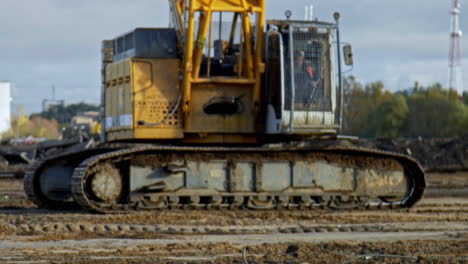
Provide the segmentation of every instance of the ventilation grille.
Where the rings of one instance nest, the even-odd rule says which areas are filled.
[[[148,124],[159,124],[158,127],[175,127],[180,128],[182,124],[181,120],[180,109],[176,110],[173,115],[169,116],[176,106],[177,102],[157,101],[140,101],[136,103],[136,114],[138,117],[138,122],[142,121]],[[167,118],[163,123],[160,122]]]

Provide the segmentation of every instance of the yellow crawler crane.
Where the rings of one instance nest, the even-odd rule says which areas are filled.
[[[339,13],[334,14],[335,22],[296,21],[288,19],[265,21],[265,0],[170,0],[172,23],[171,28],[140,28],[112,40],[103,42],[102,143],[97,147],[82,151],[65,153],[36,162],[29,170],[25,178],[25,190],[29,198],[40,207],[61,208],[75,204],[92,211],[105,213],[174,208],[248,208],[253,209],[296,208],[302,210],[317,208],[391,208],[411,207],[422,197],[425,186],[424,172],[416,161],[404,155],[351,147],[338,136],[342,121],[341,63],[352,64],[351,46],[345,46],[342,54],[338,29]]]

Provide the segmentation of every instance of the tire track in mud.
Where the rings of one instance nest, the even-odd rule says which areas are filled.
[[[92,233],[100,235],[118,234],[137,235],[145,234],[146,235],[192,235],[217,234],[221,235],[230,234],[278,234],[315,233],[323,233],[328,232],[339,233],[360,232],[358,233],[375,232],[440,232],[447,231],[468,232],[468,223],[452,223],[448,226],[435,223],[417,224],[410,225],[394,224],[360,224],[330,225],[297,225],[275,226],[192,226],[170,225],[126,224],[91,224],[69,223],[54,223],[52,224],[23,224],[17,225],[9,224],[5,224],[1,227],[5,233],[20,235],[43,234],[61,234]]]
[[[408,263],[402,258],[413,259],[419,263],[438,263],[442,264],[463,263],[467,260],[465,253],[468,248],[459,240],[448,240],[444,234],[424,234],[423,237],[430,240],[411,240],[402,236],[421,237],[417,234],[395,233],[386,234],[372,233],[362,234],[356,239],[353,234],[324,234],[315,236],[299,235],[269,235],[259,236],[253,235],[209,236],[189,236],[158,239],[138,239],[129,241],[120,239],[99,239],[72,241],[51,241],[29,242],[7,241],[0,250],[2,263],[12,264],[47,263],[105,264],[109,263],[124,264],[130,263],[137,264],[157,263],[174,264],[211,264],[240,263],[275,264],[333,263],[349,263],[345,261],[361,258],[377,263]],[[377,237],[387,236],[386,241]],[[403,255],[400,260],[396,255]],[[374,262],[379,260],[383,262]]]

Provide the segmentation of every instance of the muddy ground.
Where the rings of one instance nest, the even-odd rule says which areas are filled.
[[[206,211],[202,210],[134,213],[127,215],[98,215],[76,210],[58,212],[38,209],[25,199],[22,189],[22,181],[17,179],[0,179],[0,263],[193,263],[390,263],[468,263],[468,173],[458,173],[444,174],[440,173],[428,175],[429,187],[425,198],[415,207],[409,210],[383,211],[341,211],[319,210],[301,212],[292,210],[261,212],[245,210],[230,211],[226,210]]]

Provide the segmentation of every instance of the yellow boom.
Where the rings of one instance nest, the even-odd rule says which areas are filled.
[[[179,26],[178,30],[180,35],[184,35],[187,31],[184,47],[184,81],[183,85],[184,97],[184,113],[188,115],[192,98],[192,90],[195,83],[209,86],[213,84],[228,83],[233,83],[252,86],[252,94],[255,113],[258,113],[258,108],[260,99],[261,75],[264,71],[265,67],[262,61],[263,45],[263,33],[265,17],[265,0],[194,0],[190,1],[182,0],[170,0],[175,15],[174,19]],[[234,29],[240,16],[242,25],[241,32],[242,45],[238,63],[236,70],[238,75],[237,78],[224,78],[207,76],[200,76],[200,71],[205,48],[206,50],[207,39],[212,40],[213,22],[213,16],[214,12],[233,13],[233,27]],[[199,32],[194,32],[197,27]],[[208,49],[211,50],[210,43]],[[183,25],[187,25],[186,29]],[[234,34],[233,30],[230,34]]]

